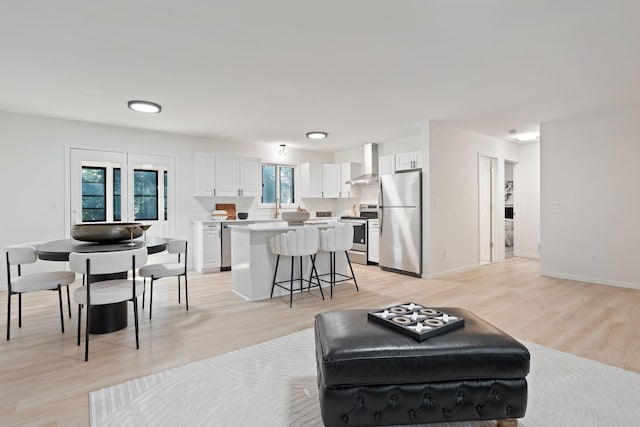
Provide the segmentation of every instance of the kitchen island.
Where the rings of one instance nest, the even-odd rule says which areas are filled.
[[[232,268],[231,270],[233,291],[244,298],[252,301],[270,298],[273,277],[277,256],[271,253],[269,243],[270,237],[303,227],[315,227],[322,230],[331,227],[335,227],[336,222],[332,222],[300,225],[290,225],[285,222],[273,223],[254,224],[244,225],[231,225]],[[281,257],[276,281],[289,280],[291,273],[291,257]],[[319,275],[329,273],[329,255],[324,252],[318,252],[315,263]],[[346,274],[347,269],[346,257],[336,254],[336,273]],[[308,258],[303,261],[303,277],[308,279],[311,269],[311,263]],[[277,287],[274,291],[274,296],[289,295],[286,291]],[[299,262],[294,264],[294,278],[300,277]],[[294,280],[294,289],[299,288],[300,282]],[[328,283],[321,282],[324,287],[329,287]]]

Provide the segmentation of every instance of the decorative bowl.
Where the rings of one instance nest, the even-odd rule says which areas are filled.
[[[244,220],[248,218],[248,212],[238,212],[237,214],[237,218],[241,220]]]
[[[310,212],[302,212],[296,211],[294,212],[282,212],[281,216],[283,220],[287,221],[290,225],[293,224],[301,224],[310,218]]]
[[[131,235],[135,238],[142,236],[143,231],[140,227],[141,223],[86,223],[84,224],[76,224],[72,226],[71,233],[72,238],[80,241],[104,243],[115,242],[131,239]],[[127,227],[135,227],[133,230],[133,236]]]

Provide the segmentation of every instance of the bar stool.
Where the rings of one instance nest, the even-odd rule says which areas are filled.
[[[330,294],[332,299],[333,290],[333,286],[337,283],[345,281],[353,280],[357,291],[359,290],[353,269],[347,251],[352,248],[354,231],[352,224],[339,222],[334,228],[329,228],[320,232],[320,238],[319,251],[328,252],[330,264],[330,272],[325,274],[319,275],[318,279],[326,283],[330,283]],[[346,275],[336,272],[336,252],[344,252],[351,272],[351,276]],[[321,279],[324,276],[329,276],[329,280]],[[341,278],[336,280],[337,275]],[[315,254],[313,258],[315,262]]]
[[[294,289],[294,280],[300,280],[300,290],[302,293],[303,287],[303,282],[308,282],[308,291],[312,287],[318,287],[324,301],[324,296],[319,279],[316,285],[312,280],[314,271],[317,280],[317,272],[313,256],[317,253],[319,245],[319,232],[317,228],[313,227],[301,227],[296,230],[273,236],[269,239],[271,252],[277,256],[271,291],[271,298],[273,298],[273,293],[276,286],[288,291],[290,295],[290,309],[292,306],[292,301]],[[276,281],[279,263],[281,255],[291,257],[291,273],[290,280]],[[303,278],[302,258],[308,255],[312,263],[310,279],[307,280]],[[295,257],[299,257],[300,261],[300,278],[294,279],[294,271]],[[289,287],[284,286],[283,283],[289,283]]]

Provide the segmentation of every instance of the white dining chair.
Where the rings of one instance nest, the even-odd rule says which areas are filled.
[[[274,272],[271,291],[271,297],[272,299],[275,287],[279,287],[289,292],[290,308],[292,307],[292,303],[294,288],[294,281],[300,281],[300,290],[302,293],[303,287],[303,282],[308,282],[308,290],[313,287],[318,287],[324,301],[324,296],[319,280],[315,283],[312,281],[314,272],[317,280],[317,272],[314,259],[312,255],[316,254],[318,250],[319,234],[318,229],[314,227],[301,227],[293,231],[293,230],[270,237],[270,246],[271,252],[277,256]],[[277,281],[277,273],[280,260],[283,256],[290,257],[291,261],[291,274],[289,280]],[[303,257],[307,256],[311,261],[311,272],[309,280],[303,278]],[[295,257],[299,258],[300,272],[299,278],[294,279]],[[288,287],[283,283],[289,283]]]
[[[320,280],[330,284],[330,295],[332,299],[334,285],[346,281],[353,280],[357,292],[359,290],[353,269],[349,258],[348,251],[353,247],[353,238],[354,232],[352,224],[348,223],[338,222],[335,227],[330,228],[320,231],[319,252],[325,252],[329,254],[330,268],[330,272],[325,274],[319,275]],[[351,272],[351,276],[336,272],[336,253],[340,252],[344,253]],[[322,279],[323,276],[329,276],[329,280]]]
[[[22,267],[25,264],[31,264],[37,261],[37,243],[32,244],[14,245],[6,248],[6,265],[8,281],[7,314],[7,340],[10,340],[11,300],[13,295],[18,295],[18,307],[19,315],[18,324],[20,329],[22,324],[22,294],[37,291],[58,291],[60,311],[60,316],[62,333],[64,333],[64,321],[62,301],[62,286],[67,286],[68,293],[68,285],[75,281],[75,274],[67,271],[58,271],[23,274]],[[17,270],[17,276],[12,274],[12,266]]]
[[[69,255],[69,266],[72,271],[85,275],[86,281],[85,286],[77,288],[74,293],[74,301],[78,306],[78,328],[77,345],[80,346],[81,322],[82,306],[87,306],[87,313],[85,327],[85,361],[88,361],[90,321],[92,307],[96,306],[129,301],[133,302],[135,325],[136,349],[139,349],[139,336],[138,307],[137,298],[143,293],[143,283],[136,279],[136,269],[145,265],[147,261],[147,248],[143,247],[138,249],[122,251],[90,253],[80,253],[74,252]],[[107,275],[127,272],[131,270],[131,277],[99,281],[93,282],[93,275]]]
[[[144,278],[143,306],[144,308],[144,295],[146,292],[146,278],[150,278],[149,318],[151,319],[152,315],[152,304],[154,283],[159,279],[169,277],[178,277],[178,303],[181,304],[181,283],[180,278],[184,276],[185,288],[185,296],[186,310],[188,311],[189,307],[188,300],[187,258],[187,253],[188,245],[186,239],[173,238],[169,238],[167,245],[167,253],[177,255],[177,262],[173,263],[160,263],[147,265],[139,269],[139,275]]]

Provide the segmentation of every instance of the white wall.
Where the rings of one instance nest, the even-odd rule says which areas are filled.
[[[261,158],[265,161],[277,161],[295,164],[306,162],[330,163],[333,159],[333,153],[318,152],[289,149],[286,159],[279,158],[277,152],[280,147],[248,144],[181,135],[14,114],[0,112],[0,185],[3,204],[0,210],[0,249],[12,244],[36,241],[45,241],[65,238],[65,191],[65,146],[70,146],[150,154],[168,154],[177,156],[178,220],[175,234],[191,239],[192,232],[190,220],[195,219],[206,219],[217,203],[237,203],[237,211],[250,210],[250,218],[267,217],[273,213],[269,210],[257,209],[257,199],[239,198],[193,198],[195,153],[208,152]],[[302,200],[301,204],[311,210],[332,210],[332,200]],[[6,273],[3,272],[0,287],[6,290]]]
[[[515,237],[520,243],[520,256],[533,257],[539,257],[540,251],[540,142],[536,143],[520,144],[520,162],[517,167],[518,174],[517,178],[515,192],[518,199],[518,210],[516,213],[516,219]]]
[[[541,255],[541,271],[545,275],[634,288],[640,288],[639,248],[640,234],[639,218],[640,206],[640,169],[637,162],[640,157],[640,106],[614,111],[601,112],[542,124],[541,129]]]
[[[497,182],[504,183],[504,160],[520,162],[520,147],[516,144],[458,129],[440,122],[432,121],[430,125],[429,138],[429,200],[424,205],[427,210],[426,219],[429,223],[429,239],[427,247],[428,266],[427,277],[435,277],[466,269],[479,264],[479,254],[478,157],[481,155],[498,159]],[[498,212],[504,211],[504,184],[497,185],[497,197],[495,208]],[[504,241],[504,220],[497,222],[496,242]],[[504,260],[504,245],[498,245],[497,261]],[[521,194],[520,198],[526,198],[526,194]]]

